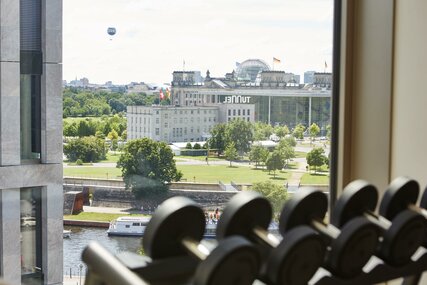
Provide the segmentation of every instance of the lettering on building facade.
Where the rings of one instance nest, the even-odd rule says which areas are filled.
[[[250,103],[250,96],[232,95],[234,96],[227,96],[223,102],[224,103]]]

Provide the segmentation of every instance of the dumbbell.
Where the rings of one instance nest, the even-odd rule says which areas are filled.
[[[427,185],[426,188],[425,188],[423,193],[421,197],[419,206],[423,209],[425,209],[423,210],[427,209]]]
[[[218,224],[216,233],[218,240],[223,240],[230,236],[242,236],[259,245],[263,248],[262,252],[266,252],[265,257],[266,261],[265,266],[261,271],[261,275],[266,275],[268,281],[273,284],[302,285],[308,283],[312,276],[322,264],[326,247],[321,238],[315,231],[308,227],[304,226],[298,227],[288,233],[281,242],[277,237],[267,231],[272,217],[272,209],[270,203],[260,193],[249,191],[244,191],[232,197],[229,201],[224,209]]]
[[[130,270],[114,256],[99,244],[93,241],[82,251],[82,259],[87,265],[88,269],[85,281],[85,285],[94,285],[107,284],[106,281],[110,284],[133,285],[147,285],[147,283],[136,274]]]
[[[324,220],[327,212],[328,202],[326,194],[313,188],[300,188],[285,205],[279,219],[279,229],[282,234],[285,234],[292,229],[302,225],[306,225],[311,227],[319,233],[328,245],[328,249],[324,263],[324,267],[329,270],[332,274],[341,278],[349,278],[354,277],[361,273],[364,266],[374,253],[377,246],[379,235],[378,228],[364,217],[359,217],[351,220],[340,229],[330,224],[325,224]]]
[[[411,210],[421,215],[425,218],[427,218],[427,212],[425,209],[427,205],[427,191],[424,192],[420,202],[420,207],[416,206],[417,199],[419,195],[420,189],[418,182],[407,177],[402,176],[395,179],[390,183],[384,194],[379,210],[379,214],[392,221],[399,213],[407,209]],[[426,224],[418,230],[422,231],[424,245],[427,245],[427,219]]]
[[[242,284],[240,285],[252,284],[256,277],[259,270],[260,262],[259,254],[256,248],[248,241],[241,237],[231,237],[221,242],[211,251],[200,242],[203,236],[205,228],[205,216],[203,210],[193,201],[184,197],[174,197],[167,200],[160,205],[152,217],[144,232],[143,247],[145,251],[153,260],[177,256],[189,255],[201,261],[198,265],[193,280],[194,284],[207,284],[212,285],[227,284]]]
[[[392,266],[398,266],[403,265],[409,262],[411,257],[422,243],[425,219],[419,214],[413,211],[406,209],[400,209],[396,210],[391,207],[385,207],[394,198],[401,199],[407,201],[417,201],[418,192],[410,191],[406,194],[400,193],[396,195],[391,192],[384,197],[382,204],[380,208],[390,211],[390,214],[385,213],[385,217],[374,214],[378,199],[378,192],[376,187],[363,180],[356,180],[347,185],[344,189],[342,194],[336,203],[331,219],[332,224],[339,226],[343,226],[350,222],[356,217],[362,216],[366,218],[377,226],[381,232],[381,242],[375,254]]]

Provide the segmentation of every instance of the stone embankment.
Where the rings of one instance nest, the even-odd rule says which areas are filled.
[[[109,226],[109,222],[91,221],[72,220],[70,220],[64,219],[63,224],[67,226],[78,226],[89,227],[108,228]]]
[[[136,200],[132,192],[126,190],[122,180],[89,179],[79,178],[64,178],[64,192],[75,191],[82,191],[84,195],[92,194],[92,206],[99,207],[134,208],[138,209],[142,206],[146,209],[154,209],[165,199],[175,196],[184,196],[192,199],[207,209],[214,209],[217,207],[222,207],[233,196],[238,192],[237,188],[231,191],[222,190],[218,183],[200,183],[183,182],[171,183],[169,194],[161,199],[152,199]]]

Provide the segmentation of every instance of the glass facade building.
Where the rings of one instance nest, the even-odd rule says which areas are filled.
[[[212,78],[208,70],[203,85],[196,85],[189,82],[182,82],[180,76],[181,72],[173,71],[172,92],[172,102],[178,106],[195,106],[233,104],[249,104],[254,105],[254,120],[275,125],[286,125],[291,129],[300,124],[307,127],[314,123],[320,127],[321,135],[325,135],[327,127],[331,122],[331,99],[332,73],[313,73],[313,84],[300,84],[297,75],[283,71],[270,71],[268,65],[261,60],[255,59],[249,59],[240,64],[236,72],[228,73],[223,78]],[[254,75],[258,80],[250,81],[241,78],[242,72]]]

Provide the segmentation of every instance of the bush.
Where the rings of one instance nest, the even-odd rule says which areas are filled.
[[[96,162],[106,158],[105,141],[92,136],[88,137],[79,138],[71,140],[68,144],[64,146],[64,153],[70,162],[76,162],[79,158],[83,162]]]
[[[76,162],[77,165],[83,165],[83,161],[81,159],[77,159]]]
[[[193,149],[197,150],[201,149],[201,145],[199,143],[195,143]]]
[[[186,149],[192,149],[191,143],[189,141],[186,145]]]

